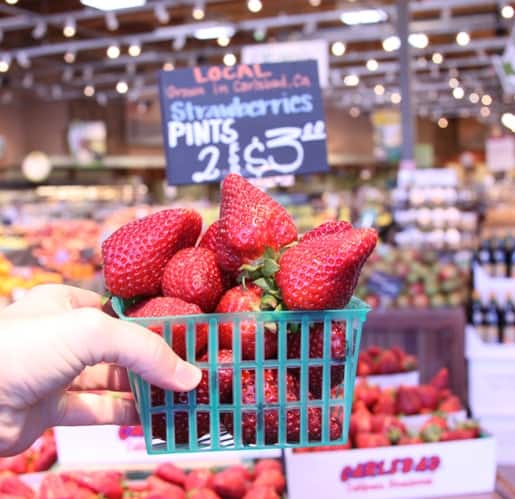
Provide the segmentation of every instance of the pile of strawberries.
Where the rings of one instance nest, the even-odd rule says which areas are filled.
[[[206,469],[196,469],[187,473],[182,469],[170,463],[159,465],[152,474],[143,481],[134,482],[126,481],[123,473],[118,471],[65,471],[58,473],[50,473],[44,476],[38,494],[14,474],[0,474],[0,497],[24,499],[186,499],[280,499],[286,487],[286,482],[281,463],[271,459],[265,459],[257,462],[253,468],[235,466],[217,471]]]
[[[389,349],[383,349],[377,346],[372,346],[359,353],[359,357],[357,371],[357,375],[363,377],[373,375],[377,375],[392,374],[412,371],[417,368],[417,361],[415,356],[407,354],[404,350],[396,346]]]
[[[195,211],[182,209],[165,210],[125,225],[110,236],[102,246],[105,285],[112,294],[130,301],[126,314],[131,317],[153,317],[192,315],[215,312],[219,314],[242,312],[293,310],[318,310],[342,308],[348,303],[356,286],[361,269],[377,243],[377,233],[372,229],[358,229],[346,222],[328,222],[299,238],[293,219],[281,205],[240,176],[231,174],[222,182],[220,216],[200,238],[202,219]],[[270,445],[278,441],[279,410],[265,407],[279,402],[279,386],[285,386],[287,402],[299,402],[301,390],[298,367],[287,368],[286,379],[279,379],[277,368],[268,368],[261,373],[249,368],[241,370],[241,386],[233,386],[233,350],[238,341],[243,368],[246,361],[278,359],[278,326],[272,322],[265,322],[262,333],[254,319],[242,320],[238,331],[234,331],[232,321],[220,319],[218,329],[218,349],[219,404],[232,404],[238,396],[243,404],[255,404],[259,398],[265,402],[264,421],[265,442]],[[181,357],[191,361],[207,362],[208,321],[195,326],[194,351],[187,351],[186,324],[175,324],[172,329],[172,347]],[[331,330],[331,355],[333,362],[329,384],[333,387],[342,383],[345,354],[345,323],[334,321]],[[204,369],[202,380],[196,391],[196,402],[200,409],[197,415],[197,437],[209,433],[210,376]],[[324,350],[323,324],[311,323],[309,329],[309,359],[322,359]],[[243,412],[241,434],[243,444],[256,443],[257,412],[249,410]],[[297,324],[289,324],[286,343],[288,359],[301,359],[301,337]],[[321,399],[324,384],[322,368],[319,364],[309,368],[309,399]],[[300,409],[286,411],[287,442],[299,442]],[[321,408],[311,407],[308,411],[309,440],[321,440]],[[175,413],[175,443],[188,443],[188,411]],[[166,439],[165,414],[155,414],[152,423],[154,436]],[[228,410],[214,425],[234,432],[232,412]],[[341,423],[335,415],[330,422],[331,438],[336,439],[341,435]],[[152,391],[152,406],[164,405],[164,393],[154,387]],[[174,394],[174,404],[187,404],[187,394]],[[159,334],[163,333],[163,325],[153,324],[152,329]],[[258,398],[256,386],[263,386]]]

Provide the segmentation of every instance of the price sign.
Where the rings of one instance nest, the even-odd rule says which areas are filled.
[[[300,174],[327,171],[326,130],[316,61],[225,66],[196,67],[172,71],[163,71],[160,75],[160,92],[164,141],[166,152],[168,181],[170,185],[218,182],[230,172],[253,178],[269,176]]]

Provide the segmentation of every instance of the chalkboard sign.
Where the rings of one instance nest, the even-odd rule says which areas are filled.
[[[401,292],[404,286],[403,280],[401,278],[381,272],[376,271],[372,273],[367,282],[367,288],[376,294],[389,297],[393,299],[397,298]]]
[[[326,130],[316,61],[224,66],[198,67],[160,72],[160,93],[164,141],[166,152],[168,181],[170,185],[217,182],[230,173],[237,173],[247,177],[259,178],[270,175],[299,174],[327,171]]]

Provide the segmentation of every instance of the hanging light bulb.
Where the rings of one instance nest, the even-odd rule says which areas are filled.
[[[442,64],[444,59],[442,54],[438,52],[434,52],[432,56],[432,61],[433,63],[438,65]]]
[[[485,106],[486,107],[481,107],[480,112],[481,116],[485,118],[489,117],[491,113],[490,108]]]
[[[217,40],[218,45],[221,47],[226,47],[230,44],[231,40],[231,38],[227,36],[220,36]]]
[[[504,5],[501,10],[501,14],[504,19],[511,19],[514,17],[515,13],[515,9],[510,5]]]
[[[400,104],[402,100],[402,97],[400,93],[396,92],[395,92],[391,94],[390,101],[394,104]]]
[[[454,88],[452,94],[453,92],[453,97],[458,100],[462,100],[465,94],[465,93],[463,88],[458,86],[459,87]]]
[[[335,56],[340,56],[344,55],[346,51],[346,44],[340,41],[335,41],[331,46],[331,53]]]
[[[384,86],[380,84],[376,84],[374,87],[374,91],[375,95],[380,96],[384,95],[385,91],[385,90]]]
[[[3,54],[0,59],[0,72],[3,73],[7,72],[9,70],[11,62],[11,57],[7,54]]]
[[[345,86],[354,87],[359,85],[360,81],[359,75],[351,74],[345,76],[343,81]]]
[[[142,49],[141,44],[140,44],[137,42],[133,42],[128,48],[128,54],[132,57],[138,57],[141,53]]]
[[[69,51],[66,51],[63,57],[64,57],[64,61],[69,64],[72,64],[76,59],[76,55],[75,51],[71,50],[67,50]]]
[[[113,11],[110,11],[106,12],[105,17],[106,26],[109,31],[115,31],[119,28],[119,24],[118,19],[116,15]]]
[[[262,0],[248,0],[247,3],[247,7],[250,12],[255,13],[256,13],[262,10],[263,5],[261,1]]]
[[[408,36],[408,41],[413,47],[417,48],[422,49],[427,47],[429,43],[429,40],[427,35],[423,33],[413,33]]]
[[[76,26],[75,19],[71,17],[68,17],[65,22],[63,29],[63,35],[68,38],[74,37],[76,33]]]
[[[441,117],[438,121],[438,126],[443,129],[447,128],[449,124],[448,120],[444,117]]]
[[[491,105],[493,101],[492,97],[488,94],[484,94],[481,98],[481,103],[485,106],[489,106]]]
[[[86,85],[84,88],[83,92],[86,97],[92,97],[95,93],[95,89],[93,85]]]
[[[10,5],[16,5],[18,2],[18,0],[6,0],[6,3]]]
[[[36,39],[40,39],[46,34],[47,30],[47,26],[44,22],[40,21],[38,21],[32,31],[32,37]]]
[[[401,42],[399,37],[395,35],[393,35],[383,40],[382,44],[383,48],[386,52],[391,52],[395,51],[399,49],[401,45]]]
[[[119,57],[120,55],[120,49],[117,45],[113,44],[108,47],[106,53],[108,58],[113,59],[115,59]]]
[[[116,85],[116,91],[120,94],[126,94],[128,90],[128,83],[122,80],[120,81],[118,81]]]
[[[377,60],[373,59],[369,59],[366,64],[367,69],[372,72],[377,71],[377,70],[379,67]]]
[[[462,31],[463,32],[459,32],[456,36],[456,42],[461,46],[465,46],[469,44],[470,42],[470,37],[469,33]]]
[[[469,101],[474,104],[475,104],[479,103],[480,99],[479,93],[473,92],[469,95]]]
[[[227,66],[233,66],[236,64],[237,60],[236,56],[232,53],[226,53],[223,58],[223,63]]]
[[[197,2],[194,7],[192,11],[192,17],[196,20],[200,21],[200,20],[204,19],[205,15],[205,10],[203,2]]]
[[[313,7],[319,7],[321,5],[322,1],[323,0],[309,0],[309,4]]]
[[[454,77],[452,78],[450,78],[448,83],[450,88],[456,89],[455,88],[459,87],[460,83],[458,79]]]

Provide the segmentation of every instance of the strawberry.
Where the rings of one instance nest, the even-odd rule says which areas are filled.
[[[216,474],[213,480],[213,488],[218,495],[225,499],[240,499],[246,494],[248,482],[245,475],[240,468],[228,468]]]
[[[355,439],[357,448],[367,448],[386,447],[390,446],[390,442],[387,437],[383,434],[367,433],[359,433]]]
[[[182,486],[185,484],[187,477],[186,473],[180,468],[171,463],[163,463],[158,466],[154,472],[157,477],[167,482]]]
[[[121,472],[113,471],[108,471],[72,472],[64,472],[60,475],[64,482],[71,482],[82,488],[87,489],[107,499],[121,499],[123,494],[122,481],[123,474]]]
[[[165,267],[162,282],[163,295],[180,298],[197,305],[205,312],[212,312],[215,308],[224,292],[224,285],[222,275],[217,263],[216,253],[206,248],[199,247],[195,248],[186,248],[179,251],[172,257]]]
[[[286,307],[291,310],[316,310],[342,308],[348,303],[357,284],[357,280],[362,266],[373,250],[377,242],[377,232],[372,229],[352,229],[341,233],[331,234],[301,242],[285,251],[279,261],[280,268],[275,275],[276,282],[281,292],[283,301]]]
[[[271,487],[280,495],[283,493],[286,486],[286,481],[282,470],[272,469],[268,469],[261,472],[254,482],[254,486],[258,486]]]
[[[177,485],[170,483],[159,478],[155,476],[151,476],[147,478],[147,485],[150,490],[146,498],[163,499],[186,499],[186,495],[183,489]]]
[[[439,404],[438,409],[439,411],[447,413],[455,412],[459,411],[463,409],[463,407],[459,398],[458,397],[453,395],[445,400]]]
[[[428,409],[432,411],[436,410],[438,405],[438,391],[434,386],[430,385],[420,385],[418,388],[418,392],[421,400],[422,408],[424,409]]]
[[[365,377],[374,374],[371,358],[364,352],[360,352],[358,360],[357,371],[357,376]]]
[[[159,212],[129,223],[114,232],[102,245],[105,285],[112,294],[124,298],[132,298],[138,296],[150,296],[158,294],[161,289],[161,279],[165,266],[171,257],[180,249],[194,245],[200,233],[201,227],[201,216],[193,210],[179,209],[172,209]]]
[[[372,432],[372,416],[370,412],[366,409],[362,409],[353,413],[350,420],[350,429],[349,433],[352,438],[355,438],[356,435],[360,433],[368,433]]]
[[[248,283],[245,287],[241,285],[231,289],[224,294],[216,308],[216,313],[252,312],[260,310],[262,291],[258,286]],[[242,358],[245,360],[255,360],[256,335],[257,327],[256,321],[250,319],[240,321],[239,339],[240,337]],[[277,351],[277,336],[276,332],[264,327],[264,355],[266,359],[275,358]],[[227,349],[233,349],[232,338],[233,326],[232,322],[219,322],[219,342],[220,348]]]
[[[377,374],[388,374],[397,373],[401,371],[401,364],[399,361],[397,356],[392,351],[388,350],[384,350],[376,357],[374,361],[375,367],[374,369]]]
[[[393,389],[388,389],[382,391],[376,402],[372,407],[372,411],[374,414],[378,414],[395,415],[397,412],[396,397],[395,393]]]
[[[373,360],[378,357],[383,350],[382,348],[376,345],[372,345],[370,346],[369,346],[366,352],[370,357]]]
[[[434,415],[426,421],[425,422],[422,426],[420,430],[421,432],[425,430],[427,428],[433,427],[437,427],[441,429],[441,430],[445,430],[449,429],[448,424],[446,419],[440,416],[436,415]]]
[[[340,234],[352,229],[352,225],[348,222],[344,221],[329,221],[311,230],[304,235],[300,240],[304,242],[322,237],[327,235],[336,234]]]
[[[433,378],[430,382],[430,384],[436,388],[436,389],[441,390],[449,388],[449,373],[447,368],[442,368]]]
[[[281,499],[281,496],[277,493],[273,487],[265,486],[257,486],[253,485],[253,486],[246,494],[242,499]]]
[[[230,365],[226,367],[220,367],[218,370],[218,385],[220,396],[220,402],[225,403],[231,403],[233,399],[233,368],[232,370],[233,356],[232,351],[228,349],[219,350],[217,365]],[[202,372],[202,377],[197,390],[198,401],[206,401],[204,403],[209,403],[208,371],[203,369]],[[206,353],[200,360],[200,362],[208,362],[208,354]]]
[[[419,414],[422,408],[422,403],[421,398],[419,394],[418,387],[414,386],[400,386],[397,392],[397,413],[405,415],[412,415]]]
[[[254,471],[255,475],[258,476],[264,471],[272,469],[277,470],[281,472],[283,471],[283,467],[280,461],[273,459],[262,459],[255,464]]]
[[[201,489],[205,488],[210,489],[213,483],[214,475],[210,470],[206,469],[200,469],[196,470],[192,470],[187,476],[184,486],[185,490],[188,491],[196,489]]]
[[[404,436],[402,437],[401,437],[397,444],[398,445],[415,445],[423,443],[423,441],[420,437],[416,436]]]
[[[277,250],[290,243],[297,240],[297,231],[293,220],[284,207],[240,176],[235,174],[230,174],[222,181],[221,192],[220,219],[217,242],[217,254],[221,268],[228,271],[236,271],[243,263],[248,263],[262,256],[266,247]],[[237,257],[227,258],[227,252]]]
[[[156,297],[144,300],[129,308],[126,312],[127,317],[160,317],[190,315],[197,315],[203,313],[198,305],[192,304],[175,297]],[[187,328],[186,324],[174,324],[172,331],[173,335],[172,346],[174,350],[181,358],[186,359],[186,334]],[[197,354],[203,350],[207,344],[208,332],[208,324],[197,324],[196,329],[196,345],[195,350]],[[162,324],[153,324],[148,327],[157,334],[163,335],[163,328]]]
[[[378,385],[370,385],[365,381],[363,380],[356,384],[354,394],[355,400],[362,400],[368,408],[372,408],[376,404],[380,397],[382,392]]]
[[[8,497],[20,499],[31,499],[36,497],[34,491],[19,478],[17,476],[8,474],[4,476],[0,475],[0,497],[8,498]]]
[[[467,420],[459,423],[456,427],[456,429],[467,433],[470,436],[467,438],[479,438],[481,434],[481,429],[479,424],[475,421],[471,420]]]
[[[187,494],[187,499],[221,499],[219,495],[213,490],[210,488],[204,487],[190,490]]]
[[[372,420],[371,431],[374,433],[388,433],[392,428],[399,429],[402,435],[407,435],[407,429],[403,422],[395,416],[380,414],[372,416]]]
[[[345,322],[339,322],[333,321],[331,328],[331,355],[332,359],[341,361],[345,359],[346,342],[345,331]],[[320,359],[324,357],[324,328],[323,323],[316,323],[310,326],[309,337],[309,352],[310,358],[316,358]],[[309,372],[309,389],[315,398],[321,398],[323,386],[323,367],[310,367]],[[301,333],[289,331],[287,339],[288,349],[288,359],[300,359],[301,355]],[[333,365],[331,368],[331,387],[341,384],[344,376],[344,365]]]
[[[198,247],[210,249],[212,251],[216,254],[217,250],[217,241],[219,225],[220,221],[215,221],[210,225],[201,237],[197,245]]]

